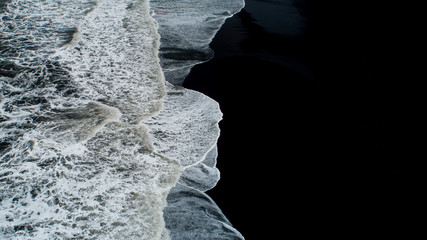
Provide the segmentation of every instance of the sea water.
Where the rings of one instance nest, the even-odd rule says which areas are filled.
[[[216,144],[219,134],[218,124],[222,115],[216,102],[202,94],[178,86],[193,65],[208,60],[211,53],[208,44],[225,19],[242,8],[242,1],[194,1],[100,0],[96,1],[78,0],[9,0],[0,2],[0,140],[0,239],[243,239],[204,191],[214,187],[219,178],[219,171],[215,168],[217,151]]]
[[[176,84],[181,84],[193,66],[206,61],[212,58],[213,54],[212,50],[209,48],[209,44],[225,20],[241,10],[244,5],[244,0],[151,0],[150,5],[155,13],[154,17],[159,25],[159,32],[162,38],[161,39],[160,53],[161,63],[167,81]]]

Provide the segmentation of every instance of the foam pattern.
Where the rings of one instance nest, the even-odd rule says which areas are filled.
[[[185,169],[180,178],[179,181],[180,184],[204,192],[211,189],[215,187],[220,178],[220,173],[216,166],[216,160],[218,153],[216,145],[206,156],[204,160]]]
[[[218,103],[204,95],[198,92],[178,87],[168,84],[167,95],[164,100],[164,109],[157,115],[146,122],[153,136],[153,143],[158,151],[180,161],[183,166],[190,166],[202,161],[206,155],[216,144],[219,134],[218,122],[222,119],[222,113],[220,112]]]
[[[180,162],[155,151],[148,128],[142,122],[160,111],[165,93],[164,80],[158,57],[159,37],[156,24],[150,15],[148,1],[49,1],[37,0],[23,1],[15,0],[8,3],[1,13],[1,30],[0,40],[2,59],[0,64],[1,68],[0,123],[2,141],[0,151],[0,239],[169,239],[163,216],[167,193],[177,182],[182,170]]]

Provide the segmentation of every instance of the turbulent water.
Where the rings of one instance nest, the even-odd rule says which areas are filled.
[[[179,86],[193,65],[209,59],[212,54],[208,44],[225,19],[241,9],[244,2],[231,0],[153,0],[149,2],[145,0],[1,0],[0,5],[0,210],[0,239],[243,239],[204,191],[214,187],[219,178],[219,171],[215,168],[217,151],[216,144],[219,134],[218,123],[221,119],[221,113],[216,102],[202,94]]]

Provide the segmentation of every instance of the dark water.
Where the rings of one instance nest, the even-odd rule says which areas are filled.
[[[185,87],[196,89],[219,101],[225,119],[220,124],[222,130],[219,145],[218,166],[221,172],[221,180],[216,188],[208,192],[223,210],[235,227],[248,239],[301,239],[314,236],[340,236],[348,239],[372,236],[391,236],[403,234],[407,228],[403,220],[407,209],[401,206],[408,187],[405,177],[409,170],[407,162],[412,145],[402,139],[407,139],[410,131],[407,118],[409,111],[405,107],[406,86],[400,82],[411,75],[406,71],[405,52],[394,46],[404,38],[404,33],[396,35],[399,22],[394,19],[393,10],[399,9],[398,5],[375,3],[364,1],[336,4],[303,0],[282,0],[272,1],[248,0],[243,11],[227,21],[211,44],[215,54],[214,59],[194,68],[184,83]],[[320,82],[327,82],[327,95],[320,95]]]

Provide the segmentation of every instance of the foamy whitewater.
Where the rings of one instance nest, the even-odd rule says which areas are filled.
[[[213,37],[225,20],[243,7],[242,0],[151,0],[19,0],[0,0],[0,239],[244,239],[203,191],[213,188],[219,179],[219,170],[215,167],[217,153],[216,144],[219,134],[218,124],[222,116],[217,103],[203,94],[180,87],[191,67],[210,58],[212,53],[208,46]]]

